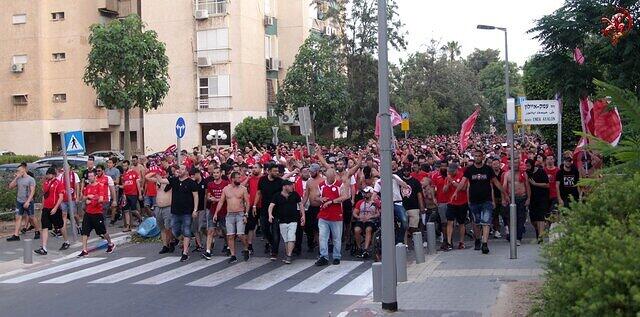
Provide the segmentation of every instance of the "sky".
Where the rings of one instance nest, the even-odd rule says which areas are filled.
[[[477,30],[476,25],[483,24],[504,27],[508,29],[509,62],[516,62],[519,66],[523,66],[525,61],[540,49],[539,42],[531,37],[535,35],[526,33],[534,24],[535,20],[553,12],[563,4],[564,0],[447,0],[443,1],[421,0],[397,0],[400,18],[405,24],[406,38],[409,43],[405,52],[397,52],[390,48],[389,61],[395,63],[401,58],[405,58],[411,53],[425,50],[431,39],[440,40],[440,45],[444,45],[447,41],[458,41],[462,48],[461,56],[465,57],[476,49],[499,49],[501,53],[501,58],[504,58],[504,34],[500,31]]]

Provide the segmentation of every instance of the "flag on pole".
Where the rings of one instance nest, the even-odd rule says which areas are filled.
[[[480,111],[480,108],[478,107],[471,116],[464,121],[461,127],[460,136],[460,146],[462,151],[464,151],[468,145],[468,141],[472,131],[475,124]]]
[[[391,125],[393,127],[402,123],[402,118],[400,114],[393,108],[395,107],[390,107],[389,110]],[[377,139],[378,138],[379,138],[381,134],[380,129],[380,114],[378,114],[376,118],[375,130],[374,133]]]

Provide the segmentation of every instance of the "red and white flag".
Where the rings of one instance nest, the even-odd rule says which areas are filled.
[[[392,127],[398,125],[402,123],[402,118],[400,114],[393,108],[395,107],[390,107],[389,110],[390,118]],[[381,133],[380,130],[380,115],[378,114],[376,118],[376,122],[374,134],[375,134],[376,138],[380,138]]]
[[[617,108],[608,109],[608,102],[602,99],[594,101],[592,101],[588,98],[582,98],[580,104],[580,110],[582,122],[582,129],[584,133],[592,135],[605,141],[613,146],[617,145],[621,137],[622,131],[622,123]],[[576,148],[582,148],[588,144],[588,140],[583,137]]]
[[[478,107],[471,116],[464,121],[461,127],[460,136],[460,145],[462,152],[466,149],[468,145],[468,141],[472,131],[475,124],[480,111],[480,108]]]

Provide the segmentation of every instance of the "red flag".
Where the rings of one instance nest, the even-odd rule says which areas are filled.
[[[582,123],[582,129],[584,133],[597,137],[609,143],[614,146],[617,145],[620,139],[622,131],[622,123],[618,111],[615,107],[611,110],[607,109],[608,101],[601,99],[594,102],[587,98],[583,98],[580,103],[580,108]],[[577,147],[582,149],[588,142],[587,138],[582,138]]]
[[[481,108],[477,108],[473,114],[462,123],[460,134],[460,146],[462,151],[464,151],[468,145],[468,141],[472,131],[475,124]]]
[[[390,118],[392,127],[398,125],[402,123],[402,118],[398,113],[393,107],[390,107],[389,110]],[[375,130],[374,133],[377,139],[378,138],[379,138],[381,134],[380,129],[380,115],[378,114],[376,118]]]

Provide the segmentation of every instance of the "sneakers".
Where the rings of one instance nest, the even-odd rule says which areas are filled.
[[[462,242],[459,242],[458,247],[459,250],[461,250],[465,249],[465,245],[464,242],[460,241]]]
[[[521,246],[521,240],[516,240],[516,244],[517,246]]]
[[[364,259],[368,259],[370,256],[369,252],[365,250],[365,252],[364,250],[361,254],[361,257]]]
[[[12,236],[6,239],[6,241],[10,242],[13,241],[20,241],[20,237],[15,235],[12,235]]]
[[[80,226],[77,226],[76,229],[78,235],[82,235],[82,230]]]
[[[315,263],[316,266],[325,266],[329,264],[328,260],[324,257],[320,257]]]
[[[244,261],[248,261],[250,259],[250,255],[248,250],[243,250],[242,252],[244,260]]]
[[[224,245],[221,252],[227,256],[230,256],[231,254],[231,252],[228,246],[226,245]]]
[[[180,259],[180,262],[185,262],[187,261],[189,257],[188,255],[183,253]]]
[[[88,256],[89,253],[85,250],[82,250],[80,254],[76,257],[81,258],[87,256]]]
[[[442,242],[440,247],[440,251],[447,251],[447,245],[449,245],[445,242]]]
[[[45,250],[43,249],[45,248],[40,247],[39,249],[35,250],[34,249],[34,253],[41,255],[47,255],[47,251]]]
[[[211,254],[210,252],[204,251],[206,252],[202,253],[202,257],[207,260],[211,260],[212,255]]]
[[[111,254],[115,250],[116,246],[114,243],[110,243],[112,244],[108,244],[107,248],[106,253]]]
[[[170,252],[170,251],[169,247],[165,246],[163,246],[161,250],[160,249],[159,254],[165,254]]]
[[[446,252],[453,250],[452,244],[451,243],[447,243],[445,251]]]
[[[273,261],[277,260],[277,254],[271,254],[270,256],[270,260]]]
[[[287,257],[283,260],[284,264],[291,264],[292,258],[291,256],[285,256]]]
[[[199,246],[197,246],[190,252],[195,253],[196,253],[204,251],[204,249]]]
[[[230,257],[227,262],[228,263],[230,264],[235,263],[238,261],[236,256],[234,255],[230,256]]]
[[[498,239],[502,238],[502,235],[501,234],[497,229],[494,233],[494,238]]]
[[[340,263],[340,259],[333,259],[333,263],[331,264],[335,265],[339,265]]]
[[[38,231],[36,231],[34,235],[34,240],[39,240],[40,238],[40,232]],[[61,237],[61,234],[60,235]]]
[[[70,244],[67,242],[63,242],[63,243],[59,250],[61,251],[66,250],[70,247]]]
[[[481,250],[482,248],[482,254],[488,254],[489,252],[488,244],[486,243],[482,243]]]
[[[253,245],[251,244],[248,245],[248,250],[250,255],[253,255],[254,251],[253,249]]]
[[[474,251],[475,250],[481,250],[481,240],[479,239],[475,239]]]

